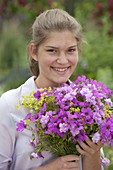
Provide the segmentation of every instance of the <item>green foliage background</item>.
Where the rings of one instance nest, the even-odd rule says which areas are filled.
[[[10,0],[11,1],[5,0],[0,0],[0,10],[1,8],[0,15],[0,94],[6,91],[17,87],[25,81],[31,74],[28,67],[27,54],[27,46],[31,38],[31,27],[34,20],[37,15],[44,10],[52,8],[56,8],[58,7],[66,10],[76,17],[83,27],[84,34],[88,44],[84,44],[81,52],[79,52],[79,62],[77,67],[72,77],[71,78],[75,80],[76,76],[84,74],[99,81],[103,81],[109,88],[113,89],[113,33],[113,29],[111,29],[113,25],[113,17],[111,20],[110,14],[108,10],[107,4],[107,0],[106,1],[102,0],[98,1],[98,0],[63,0],[44,0],[40,1],[36,0],[30,1],[32,0],[14,0],[16,1]],[[104,169],[108,170],[113,170],[113,149],[105,145],[104,149],[105,155],[111,160],[111,164]],[[95,17],[92,16],[96,13],[99,13],[99,15]],[[100,2],[102,5],[102,9],[99,5]],[[102,11],[100,13],[97,11]]]

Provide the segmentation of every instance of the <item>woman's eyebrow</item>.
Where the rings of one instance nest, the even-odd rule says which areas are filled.
[[[52,45],[48,46],[44,46],[47,48],[52,48],[59,49],[59,47],[51,46]],[[77,43],[76,45],[69,46],[68,48],[73,48],[77,47]]]
[[[77,43],[76,45],[71,46],[68,48],[72,48],[77,47]]]
[[[50,46],[44,46],[47,48],[53,48],[58,49],[60,47]]]

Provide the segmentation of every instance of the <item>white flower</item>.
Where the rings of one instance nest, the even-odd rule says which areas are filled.
[[[113,101],[112,103],[111,99],[105,99],[105,101],[109,106],[113,106]]]
[[[59,124],[60,130],[60,132],[62,132],[66,133],[68,130],[68,125],[65,123],[61,123]]]
[[[100,136],[99,132],[97,132],[93,135],[92,140],[95,144],[96,143],[100,140]]]

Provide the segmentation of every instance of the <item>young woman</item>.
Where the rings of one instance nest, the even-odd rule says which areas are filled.
[[[16,130],[16,124],[19,120],[24,118],[27,113],[24,109],[20,108],[17,110],[14,108],[23,95],[27,95],[32,90],[37,90],[38,88],[42,88],[50,86],[53,87],[59,87],[63,83],[68,82],[70,77],[74,71],[76,67],[78,60],[78,51],[80,48],[80,46],[83,41],[80,24],[71,16],[66,12],[62,10],[58,9],[52,9],[44,12],[37,17],[34,23],[32,28],[33,32],[32,38],[33,38],[28,47],[30,68],[33,74],[26,82],[16,89],[11,90],[3,94],[0,99],[0,163],[0,169],[3,170],[101,170],[102,168],[100,162],[100,148],[102,147],[101,142],[94,143],[87,137],[86,141],[81,143],[75,147],[81,155],[79,158],[77,155],[69,155],[58,157],[47,151],[43,151],[44,158],[34,159],[30,160],[30,154],[33,150],[33,148],[29,142],[32,136],[29,130],[25,130],[19,134]]]

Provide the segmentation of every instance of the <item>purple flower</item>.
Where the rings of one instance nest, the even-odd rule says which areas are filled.
[[[104,111],[101,110],[97,107],[93,113],[93,118],[95,122],[99,125],[101,125],[101,124],[103,121],[103,119],[105,115],[104,116]]]
[[[16,124],[17,128],[15,129],[18,131],[23,131],[26,127],[26,126],[25,122],[21,120],[20,122]]]
[[[49,117],[55,114],[57,113],[54,111],[50,111],[52,110],[48,111],[47,110],[46,115],[48,115]]]
[[[102,143],[105,143],[109,145],[113,146],[113,118],[106,118],[103,122],[100,127],[100,131],[101,139]]]
[[[41,120],[40,118],[40,123],[41,123],[43,128],[45,128],[45,127],[49,120],[49,116],[46,114],[47,115],[42,115]]]
[[[39,144],[39,140],[37,136],[36,135],[35,139],[30,141],[30,144],[35,147]]]
[[[76,82],[77,83],[81,82],[85,82],[86,80],[86,76],[84,75],[80,76],[78,76]]]
[[[24,120],[30,119],[31,117],[31,113],[29,113],[25,116]]]
[[[86,122],[87,123],[92,124],[93,122],[93,112],[91,108],[82,108],[81,111],[81,115],[84,119]]]
[[[40,153],[36,154],[38,153],[34,152],[31,154],[32,159],[33,158],[44,158],[42,154]]]
[[[71,124],[70,130],[72,134],[73,137],[74,135],[74,137],[78,135],[83,128],[83,126],[79,126],[79,128],[76,124],[72,123],[74,124]]]
[[[85,87],[83,87],[80,91],[80,93],[86,97],[86,101],[89,102],[90,102],[90,98],[93,96],[92,92],[89,88]]]
[[[38,114],[34,114],[33,116],[32,114],[31,121],[32,122],[36,122],[38,118]]]
[[[34,97],[37,99],[39,99],[41,95],[41,92],[38,90],[35,94],[34,92]]]
[[[78,136],[78,142],[81,142],[86,140],[86,132],[81,131],[81,132]]]

